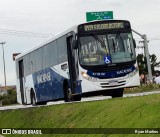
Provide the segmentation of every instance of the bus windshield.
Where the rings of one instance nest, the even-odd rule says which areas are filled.
[[[103,65],[107,64],[127,62],[135,60],[136,58],[135,50],[133,42],[132,34],[130,33],[115,33],[111,34],[101,35],[92,34],[88,36],[80,37],[79,38],[79,45],[80,43],[79,50],[80,64],[83,65]]]

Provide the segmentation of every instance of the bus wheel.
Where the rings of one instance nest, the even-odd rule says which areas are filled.
[[[71,92],[71,88],[67,85],[69,84],[67,84],[64,89],[64,96],[65,94],[64,98],[65,102],[68,102],[73,101],[73,97]]]
[[[47,102],[39,102],[35,104],[42,105],[47,105]]]
[[[35,95],[32,90],[31,95],[31,103],[34,107],[36,104],[36,100]]]
[[[81,101],[81,95],[74,95],[73,98],[74,101]]]
[[[111,94],[112,98],[123,97],[123,90],[125,89],[121,88],[123,89],[118,89],[114,90]]]
[[[102,92],[102,95],[105,96],[110,96],[111,91],[110,90],[106,90]]]

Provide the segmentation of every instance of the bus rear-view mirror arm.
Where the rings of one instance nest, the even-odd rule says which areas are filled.
[[[134,38],[133,41],[134,48],[136,48],[136,43]]]

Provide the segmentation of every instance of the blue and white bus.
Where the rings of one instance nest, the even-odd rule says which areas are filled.
[[[132,36],[132,32],[131,27],[129,21],[119,20],[106,20],[104,21],[97,21],[81,24],[73,27],[55,36],[51,39],[35,48],[17,56],[15,62],[16,62],[17,82],[17,99],[19,103],[24,104],[44,104],[49,101],[63,99],[67,102],[77,100],[81,100],[81,96],[86,93],[102,92],[103,95],[109,95],[113,97],[119,97],[123,96],[123,92],[124,88],[128,87],[132,87],[139,86],[139,74],[136,63],[135,42]]]

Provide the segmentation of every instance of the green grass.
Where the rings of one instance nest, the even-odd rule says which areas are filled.
[[[0,111],[0,128],[156,128],[160,127],[160,95],[159,94],[155,95],[152,95],[140,97],[120,98],[100,101],[88,102],[77,103],[56,105],[43,107],[23,109],[16,110]],[[71,135],[74,136],[86,136],[93,137],[91,136],[110,137],[120,137],[126,136],[128,137],[133,136],[137,137],[138,136],[146,136],[151,137],[156,136],[155,134],[149,135],[110,135],[106,135],[100,134],[102,135]],[[63,136],[61,135],[47,135],[50,136]],[[13,135],[16,136],[23,136],[21,135]],[[72,136],[70,135],[62,135],[65,136]],[[40,136],[42,135],[38,135],[38,137]],[[28,135],[23,135],[26,136]]]

